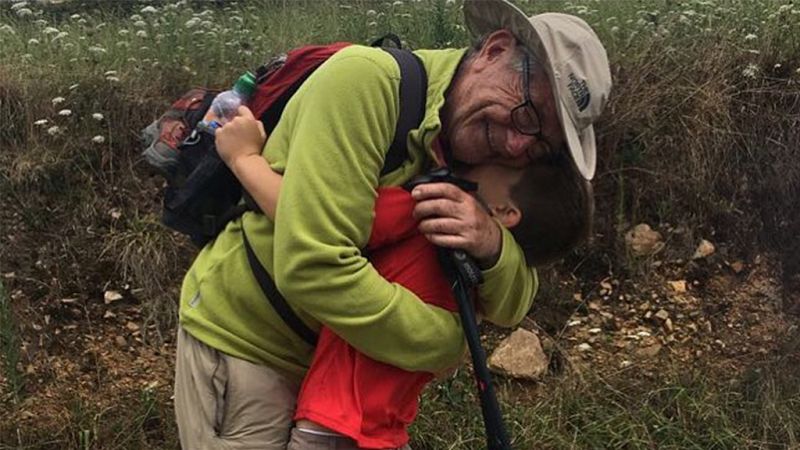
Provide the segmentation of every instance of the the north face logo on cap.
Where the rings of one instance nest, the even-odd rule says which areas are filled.
[[[591,97],[587,84],[585,80],[579,80],[574,73],[570,73],[568,87],[579,111],[581,112],[588,107]]]

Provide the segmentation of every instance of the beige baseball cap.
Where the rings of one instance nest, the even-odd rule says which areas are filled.
[[[550,79],[560,122],[574,163],[581,174],[589,181],[594,176],[596,164],[596,145],[593,124],[601,114],[606,104],[611,88],[611,76],[606,52],[599,39],[586,22],[575,16],[557,13],[546,13],[528,17],[519,8],[504,0],[465,0],[464,7],[466,25],[474,36],[478,36],[501,29],[506,29],[512,32],[523,45],[533,52],[546,71]]]

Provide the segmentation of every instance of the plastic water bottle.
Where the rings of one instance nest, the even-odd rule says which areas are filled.
[[[219,93],[212,102],[208,111],[197,127],[203,130],[209,131],[213,134],[215,130],[237,115],[239,106],[245,104],[255,91],[256,87],[256,80],[254,74],[250,72],[246,72],[237,80],[232,89]]]

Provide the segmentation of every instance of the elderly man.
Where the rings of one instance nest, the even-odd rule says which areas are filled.
[[[595,147],[592,125],[604,107],[611,85],[606,53],[593,31],[581,19],[557,13],[528,17],[504,0],[465,1],[466,24],[479,39],[471,49],[417,50],[428,76],[426,112],[420,127],[408,134],[409,160],[391,174],[379,175],[398,118],[399,70],[395,60],[381,50],[358,46],[348,47],[334,55],[307,80],[288,105],[257,161],[231,167],[246,189],[258,189],[257,165],[269,163],[284,178],[275,221],[250,212],[234,222],[200,253],[185,278],[181,296],[176,372],[176,412],[183,448],[286,448],[298,388],[314,349],[291,330],[265,298],[249,268],[241,231],[245,230],[254,251],[297,316],[312,329],[324,324],[362,353],[407,370],[437,372],[455,364],[463,354],[463,336],[457,315],[421,302],[413,293],[380,277],[360,250],[369,238],[376,186],[397,185],[443,162],[524,166],[551,152],[568,151],[578,171],[588,180],[594,175]],[[480,288],[481,310],[487,320],[505,327],[517,324],[529,310],[537,285],[536,273],[525,266],[522,253],[509,232],[491,218],[472,196],[446,183],[417,186],[413,193],[420,230],[436,245],[464,249],[481,264],[485,282]]]

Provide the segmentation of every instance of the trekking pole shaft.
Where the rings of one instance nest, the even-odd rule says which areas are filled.
[[[457,280],[454,285],[454,290],[463,328],[471,356],[479,395],[484,423],[487,434],[487,440],[488,450],[511,450],[510,441],[503,421],[501,412],[486,361],[486,355],[480,341],[475,315],[468,292],[464,285],[462,280]]]

